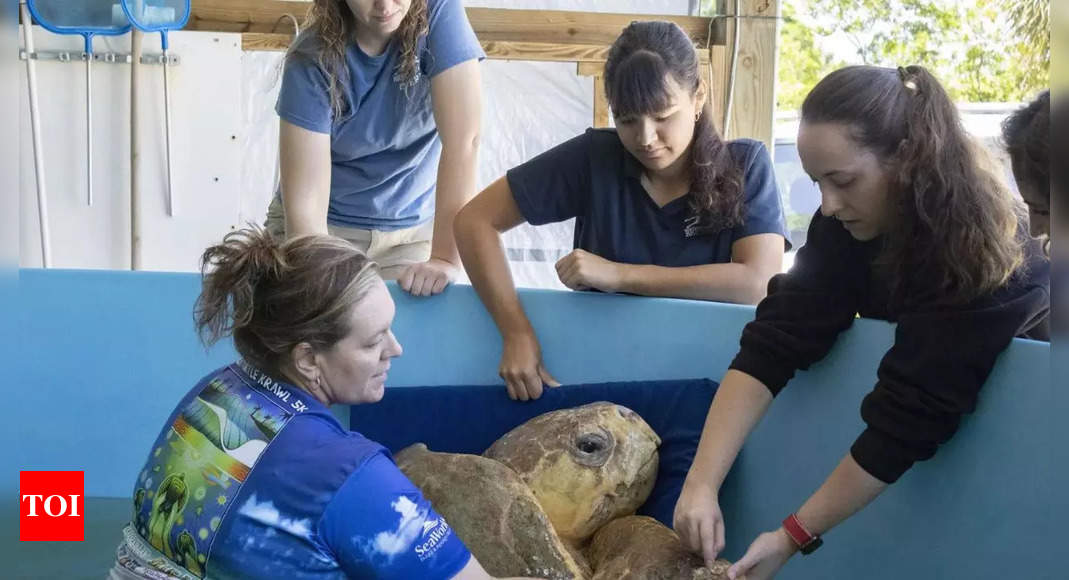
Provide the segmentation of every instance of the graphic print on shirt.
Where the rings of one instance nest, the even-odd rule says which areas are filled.
[[[366,559],[371,562],[390,564],[395,557],[413,551],[422,563],[434,555],[451,535],[451,529],[444,519],[430,513],[427,507],[422,507],[406,495],[401,495],[391,504],[391,508],[398,514],[395,527],[382,531],[369,538],[357,538],[355,542],[364,552]]]
[[[139,534],[164,555],[199,577],[204,577],[208,553],[224,516],[258,458],[272,440],[295,413],[271,398],[272,392],[264,393],[248,387],[234,372],[225,372],[211,381],[180,410],[172,423],[156,441],[148,461],[138,478],[134,494],[134,524]]]

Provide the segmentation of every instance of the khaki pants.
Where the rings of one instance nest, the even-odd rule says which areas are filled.
[[[328,225],[328,232],[332,235],[347,240],[379,265],[382,277],[386,279],[397,279],[408,265],[425,261],[430,258],[433,229],[433,218],[425,223],[409,228],[392,231],[383,231]],[[285,236],[285,221],[282,203],[280,197],[276,196],[269,205],[265,227],[269,233],[280,238]]]

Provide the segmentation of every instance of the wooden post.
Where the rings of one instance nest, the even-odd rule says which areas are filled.
[[[703,61],[699,63],[701,79],[706,89],[706,101],[710,106],[710,110],[714,127],[719,134],[723,135],[722,118],[723,116],[721,102],[717,97],[714,89],[713,82],[714,75],[711,62]]]
[[[740,37],[733,103],[728,124],[721,132],[729,139],[745,137],[761,140],[771,152],[773,144],[773,120],[775,107],[776,51],[778,32],[779,0],[741,0]],[[722,18],[725,43],[711,47],[710,55],[715,71],[712,76],[713,94],[713,113],[721,120],[726,102],[735,30],[733,18]],[[734,0],[720,0],[723,14],[733,14]]]
[[[610,127],[610,111],[605,92],[603,75],[595,75],[594,80],[594,127],[599,128]]]
[[[588,76],[593,77],[594,84],[593,99],[593,127],[598,128],[610,127],[609,119],[610,113],[604,89],[603,70],[604,72],[604,62],[579,62],[577,65],[577,74],[580,76]]]

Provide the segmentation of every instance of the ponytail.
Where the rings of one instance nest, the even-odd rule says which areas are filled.
[[[258,226],[228,233],[220,244],[208,248],[201,257],[202,291],[195,305],[196,328],[205,346],[210,346],[226,335],[232,334],[235,329],[247,326],[252,319],[256,304],[255,297],[257,286],[262,281],[279,281],[287,268],[285,256],[275,238]]]
[[[889,251],[908,258],[896,261],[897,275],[893,278],[901,284],[918,271],[943,271],[936,286],[931,290],[953,302],[965,302],[993,291],[1005,284],[1024,260],[1021,240],[1016,236],[1022,213],[999,175],[995,173],[990,157],[964,130],[956,107],[936,78],[924,67],[916,65],[897,69],[908,102],[905,138],[900,142],[895,161],[895,189],[899,191],[899,216],[908,216],[913,219],[900,219]]]
[[[692,216],[697,216],[698,227],[703,231],[716,232],[738,226],[744,222],[743,177],[739,165],[731,155],[726,142],[720,138],[713,124],[710,106],[706,103],[696,124],[691,146],[692,180],[689,204]]]
[[[1022,205],[1014,200],[984,150],[963,130],[957,109],[937,79],[921,65],[895,69],[852,65],[829,74],[812,90],[803,103],[802,120],[806,123],[839,123],[848,126],[851,139],[878,156],[889,177],[889,194],[896,213],[890,217],[884,250],[876,263],[889,273],[894,306],[920,301],[962,305],[1005,284],[1024,261],[1023,240],[1017,235],[1023,214]]]

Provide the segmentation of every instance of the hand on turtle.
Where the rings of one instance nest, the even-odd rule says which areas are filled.
[[[673,526],[685,545],[693,551],[702,555],[707,567],[712,568],[719,553],[724,547],[725,539],[724,523],[718,500],[718,492],[706,483],[688,478],[685,482],[675,508]]]
[[[499,374],[505,382],[510,399],[524,401],[538,399],[543,393],[543,384],[556,388],[561,385],[543,366],[539,343],[532,333],[505,336],[503,343],[503,351],[499,370]]]
[[[428,261],[412,264],[406,268],[398,279],[399,286],[405,291],[415,296],[429,296],[441,293],[449,283],[455,280],[458,274],[458,267],[449,261],[431,257]]]
[[[585,290],[593,288],[606,293],[616,292],[620,285],[621,265],[584,250],[576,249],[559,260],[555,266],[560,281],[567,287],[573,290]]]
[[[764,533],[757,537],[742,558],[728,569],[728,579],[737,580],[743,578],[747,580],[763,580],[772,579],[789,559],[797,550],[797,546],[784,530],[781,528],[773,531]]]

